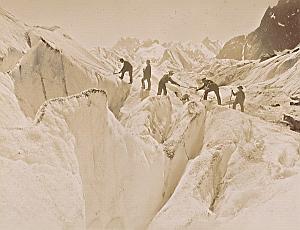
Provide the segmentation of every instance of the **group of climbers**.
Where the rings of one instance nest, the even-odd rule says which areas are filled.
[[[219,90],[219,86],[211,80],[204,78],[202,80],[203,86],[198,88],[192,87],[188,88],[192,88],[197,90],[195,91],[204,90],[203,100],[207,100],[208,92],[214,92],[217,98],[218,105],[221,105],[221,99]],[[169,71],[167,74],[163,75],[158,84],[158,88],[157,95],[161,95],[163,92],[163,95],[167,95],[166,83],[170,82],[172,84],[176,85],[180,87],[180,84],[175,81],[171,78],[174,73],[173,71]],[[231,94],[235,96],[235,100],[233,103],[233,109],[236,109],[236,106],[239,104],[242,112],[244,112],[244,108],[245,94],[242,86],[238,86],[238,92],[231,91]],[[142,89],[145,89],[145,82],[146,80],[148,85],[147,90],[151,90],[151,69],[150,60],[146,60],[146,68],[143,69],[143,77],[141,81],[142,83]],[[127,61],[125,61],[122,57],[119,62],[123,63],[123,68],[117,73],[121,73],[120,79],[123,79],[125,73],[128,72],[130,79],[129,85],[133,83],[132,73],[133,75],[133,68],[131,64]]]

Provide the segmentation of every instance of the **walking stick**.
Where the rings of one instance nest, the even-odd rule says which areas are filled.
[[[189,89],[193,89],[197,90],[197,87],[190,86]]]
[[[203,93],[200,99],[200,101],[202,101],[204,97],[204,93]]]
[[[229,103],[229,109],[230,107],[232,96],[233,94],[231,90],[231,93]]]
[[[181,85],[180,87],[188,89],[190,89],[190,87],[184,86]]]

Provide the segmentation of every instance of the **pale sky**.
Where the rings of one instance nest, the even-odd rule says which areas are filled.
[[[174,40],[181,41],[189,40],[196,41],[200,41],[207,36],[214,40],[226,41],[234,36],[242,34],[246,34],[258,27],[261,19],[265,11],[269,5],[273,6],[279,0],[148,0],[40,0],[0,0],[0,6],[13,14],[18,18],[30,25],[57,25],[61,27],[84,46],[89,48],[97,46],[111,46],[121,37],[136,37],[142,39],[146,39],[151,38],[163,41],[170,41]]]

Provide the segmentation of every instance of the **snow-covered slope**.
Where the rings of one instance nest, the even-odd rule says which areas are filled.
[[[0,212],[0,228],[16,230],[21,228],[25,230],[45,228],[46,225],[48,229],[85,229],[85,215],[84,200],[81,183],[81,178],[79,173],[78,162],[73,152],[74,139],[67,130],[62,129],[58,126],[53,127],[37,126],[27,120],[18,105],[17,100],[14,94],[13,83],[9,76],[1,74],[0,89],[1,101],[1,105],[4,110],[4,115],[0,119],[0,135],[1,139],[0,146],[0,163],[1,167],[0,172],[0,201],[1,205]]]
[[[274,215],[265,203],[274,203],[273,209],[279,210],[287,208],[290,204],[281,206],[282,199],[291,200],[289,188],[293,188],[295,193],[300,190],[296,186],[299,181],[299,176],[293,176],[299,173],[299,165],[300,135],[287,131],[280,127],[272,126],[265,122],[258,119],[254,119],[250,116],[241,114],[225,108],[216,108],[208,112],[204,134],[204,144],[200,156],[190,161],[182,178],[173,195],[167,203],[160,211],[150,225],[150,229],[261,229],[259,220],[269,222],[264,226],[269,226],[273,229],[283,229],[282,224],[288,224],[289,229],[297,229],[298,223],[297,215],[290,215],[283,214],[286,210]],[[297,198],[291,207],[295,214],[300,212],[300,202]],[[265,211],[263,215],[268,221],[264,220],[258,215],[252,216],[258,208]],[[280,227],[272,224],[274,216],[278,218],[281,213]],[[237,227],[238,221],[242,221],[245,228],[241,226]],[[224,223],[229,222],[223,227]]]
[[[27,32],[30,43],[28,50],[20,58],[14,67],[1,77],[1,105],[4,111],[1,116],[1,133],[4,141],[0,145],[2,165],[1,170],[1,210],[6,210],[1,215],[0,226],[6,229],[39,229],[43,228],[52,229],[97,229],[102,228],[144,229],[175,188],[187,161],[171,161],[169,156],[164,152],[164,145],[158,143],[154,146],[126,130],[115,117],[128,95],[129,86],[114,78],[108,79],[109,67],[96,59],[83,49],[57,27],[27,27]],[[174,146],[190,145],[190,139],[173,143]],[[196,154],[200,149],[185,149],[187,155]],[[187,122],[182,125],[186,127],[181,134],[191,132]],[[106,91],[95,89],[82,91],[95,86]],[[184,156],[181,149],[178,153],[179,160]],[[151,108],[155,102],[149,101],[146,106]],[[167,122],[171,124],[171,112]],[[18,177],[19,184],[15,185]],[[20,198],[13,200],[16,195]],[[28,211],[28,207],[34,207]]]
[[[26,26],[22,23],[18,21],[15,17],[4,10],[0,8],[0,22],[1,26],[0,31],[0,71],[4,72],[8,70],[13,67],[23,54],[29,49],[30,43],[28,39],[28,35],[26,32]]]
[[[68,130],[73,138],[74,142],[73,150],[78,161],[83,187],[83,191],[85,204],[86,226],[90,229],[138,229],[145,228],[146,224],[150,221],[149,217],[153,216],[161,201],[161,196],[163,189],[163,175],[164,155],[153,151],[151,147],[144,144],[136,137],[127,132],[119,123],[111,112],[107,109],[107,97],[105,92],[94,89],[91,89],[80,94],[66,98],[60,98],[51,100],[43,105],[38,112],[35,122],[40,126],[44,125],[50,128],[55,126],[60,129]],[[153,188],[152,192],[147,191],[149,187]]]
[[[240,62],[224,60],[218,60],[209,64],[208,67],[214,75],[211,78],[222,85],[226,85],[231,82],[234,86],[243,85],[246,89],[247,97],[246,103],[250,114],[257,116],[269,121],[278,122],[284,113],[292,114],[299,117],[300,113],[299,107],[290,105],[290,97],[299,95],[300,91],[299,79],[300,71],[300,50],[298,46],[295,49],[282,52],[271,58],[263,62],[255,61],[245,61]],[[230,91],[225,86],[223,96],[225,101],[229,101]]]

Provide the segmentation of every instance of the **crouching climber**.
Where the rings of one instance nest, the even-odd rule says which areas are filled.
[[[214,82],[205,78],[203,78],[202,81],[203,82],[203,86],[195,90],[198,91],[204,89],[205,91],[204,90],[204,95],[203,99],[206,100],[207,100],[208,93],[212,91],[214,92],[217,98],[218,104],[219,105],[221,105],[221,100],[219,90],[219,86]]]
[[[121,57],[120,62],[123,63],[123,68],[117,73],[121,73],[121,76],[118,78],[123,79],[125,73],[128,72],[129,74],[130,80],[129,84],[132,84],[133,81],[132,76],[133,72],[133,68],[131,64],[127,61],[126,61],[122,58]]]
[[[236,105],[239,104],[242,112],[244,112],[244,108],[245,94],[243,91],[243,87],[241,86],[236,87],[238,88],[238,92],[235,93],[232,89],[232,93],[235,97],[236,96],[235,100],[233,104],[233,109],[236,109]]]
[[[176,97],[178,97],[182,102],[184,104],[189,101],[190,101],[190,96],[187,94],[182,95],[178,92],[175,92]]]
[[[293,131],[300,132],[300,120],[297,120],[293,117],[289,115],[285,114],[283,116],[283,121],[287,122],[287,124],[291,127],[289,128]]]
[[[171,77],[174,73],[173,71],[169,71],[167,75],[166,73],[161,79],[159,82],[158,86],[158,90],[157,95],[161,95],[162,92],[162,90],[164,95],[167,95],[167,92],[166,83],[170,82],[171,83],[175,85],[180,86],[180,84],[179,84],[172,79]]]
[[[180,100],[184,103],[182,104],[184,104],[189,101],[190,101],[190,96],[188,94],[184,94],[181,98]]]
[[[292,101],[291,100],[290,105],[299,106],[300,104],[300,97],[296,96],[292,96],[290,97]]]

